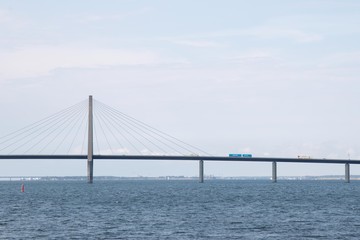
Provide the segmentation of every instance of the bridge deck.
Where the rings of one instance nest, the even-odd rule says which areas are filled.
[[[187,160],[192,161],[196,160],[213,161],[222,161],[245,162],[274,162],[297,163],[318,163],[339,164],[343,164],[347,163],[352,164],[360,164],[360,160],[338,159],[312,159],[290,158],[280,158],[274,157],[270,158],[260,157],[245,158],[241,158],[222,156],[173,156],[169,155],[167,156],[163,155],[159,156],[153,155],[93,155],[93,159],[108,160]],[[71,159],[75,160],[80,159],[87,159],[87,155],[0,155],[0,160],[21,159],[25,160],[36,159]]]

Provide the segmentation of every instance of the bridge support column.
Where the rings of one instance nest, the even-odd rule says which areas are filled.
[[[350,165],[349,163],[345,163],[345,181],[346,183],[350,183]]]
[[[277,182],[277,163],[278,162],[274,161],[272,163],[272,182],[275,183]]]
[[[204,162],[203,160],[199,160],[199,182],[202,183],[204,182]]]
[[[89,159],[88,157],[87,166],[87,179],[88,183],[91,183],[89,184],[93,183],[93,159]]]
[[[87,178],[89,184],[93,183],[93,102],[91,94],[89,97],[88,122],[88,150],[87,169]]]

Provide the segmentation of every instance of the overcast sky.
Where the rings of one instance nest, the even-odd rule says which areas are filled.
[[[360,1],[341,1],[323,0],[294,1],[266,0],[244,1],[233,0],[219,1],[204,0],[192,1],[138,1],[134,0],[32,1],[4,0],[0,4],[0,104],[1,114],[0,137],[87,98],[91,94],[98,100],[186,142],[199,147],[214,155],[226,155],[230,153],[251,153],[255,156],[292,157],[303,155],[319,158],[345,158],[360,159],[360,112],[359,108],[360,84]],[[135,176],[181,175],[194,176],[198,173],[197,162],[136,162],[96,161],[94,175]],[[86,161],[0,161],[0,176],[19,175],[86,175]],[[205,163],[205,173],[220,176],[271,176],[270,163]],[[302,175],[344,174],[344,165],[279,164],[278,175]],[[352,174],[360,174],[360,167],[352,166]]]

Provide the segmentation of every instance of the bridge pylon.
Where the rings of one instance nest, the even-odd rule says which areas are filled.
[[[87,178],[89,184],[93,183],[93,100],[91,95],[89,96],[88,115],[88,145],[87,164]]]

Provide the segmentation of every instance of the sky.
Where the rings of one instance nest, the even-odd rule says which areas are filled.
[[[120,0],[34,1],[2,0],[0,4],[0,104],[1,114],[0,137],[84,100],[89,96],[188,143],[199,147],[214,155],[227,155],[231,153],[250,153],[258,157],[296,157],[300,155],[322,158],[360,159],[360,114],[358,100],[360,92],[360,1],[309,0],[299,1],[266,0],[244,1],[230,0],[166,1]],[[198,172],[198,162],[95,161],[95,176],[160,176],[173,175],[196,176]],[[86,161],[38,161],[2,160],[0,164],[0,176],[72,176],[86,175]],[[205,162],[205,175],[228,176],[271,176],[271,163],[211,163]],[[278,176],[344,174],[344,165],[288,164],[278,164]],[[360,166],[351,166],[352,174],[360,174]]]

